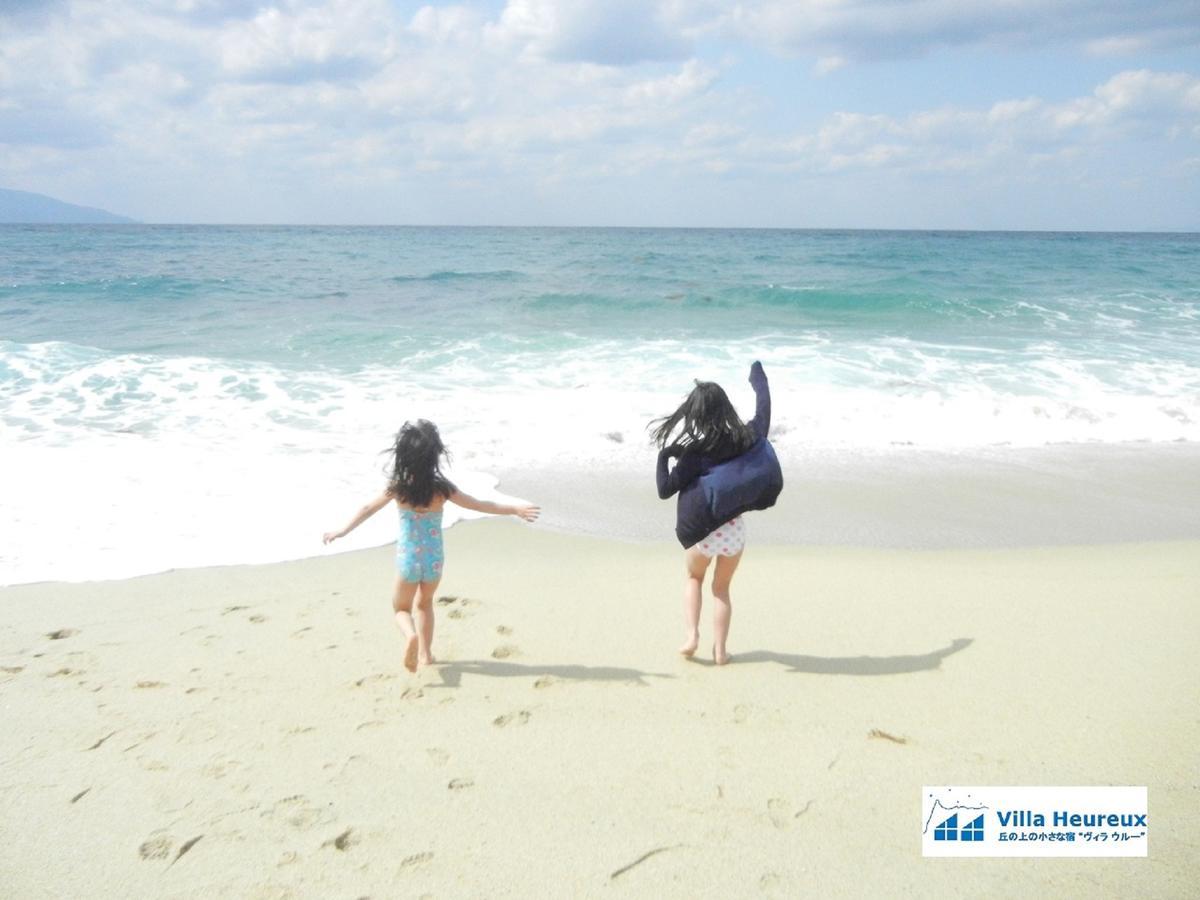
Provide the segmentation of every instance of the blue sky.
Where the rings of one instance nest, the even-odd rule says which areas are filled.
[[[0,0],[0,187],[38,192],[154,222],[628,225],[786,227],[1200,229],[1200,7],[1195,0],[916,0],[545,0],[440,4],[363,0],[270,3],[221,0]]]

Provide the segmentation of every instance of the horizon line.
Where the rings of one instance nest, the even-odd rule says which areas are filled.
[[[1138,234],[1193,235],[1200,234],[1200,227],[1193,229],[1161,228],[1110,228],[1095,226],[1018,227],[975,228],[971,227],[905,226],[832,226],[704,225],[550,224],[374,223],[192,222],[43,222],[0,222],[0,227],[9,227],[188,228],[334,228],[361,229],[379,228],[444,229],[601,230],[694,231],[869,232],[904,233],[1031,234],[1090,234],[1133,235]]]

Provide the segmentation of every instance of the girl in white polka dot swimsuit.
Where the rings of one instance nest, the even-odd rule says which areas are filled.
[[[713,490],[736,495],[744,472],[739,471],[740,461],[761,457],[770,423],[770,398],[767,380],[760,363],[752,364],[749,380],[756,394],[756,416],[743,423],[723,389],[714,382],[699,382],[675,412],[650,424],[652,438],[660,447],[656,480],[660,498],[666,499],[678,492],[676,534],[685,551],[686,575],[684,595],[685,638],[678,651],[686,657],[692,657],[698,648],[703,579],[715,558],[711,587],[713,599],[713,661],[720,666],[729,661],[726,645],[732,612],[730,585],[745,547],[746,529],[741,512],[750,509],[761,509],[773,503],[783,481],[756,493],[753,483],[743,503],[735,499],[723,518],[716,518]]]

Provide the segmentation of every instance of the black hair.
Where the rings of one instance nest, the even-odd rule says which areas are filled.
[[[449,457],[435,424],[423,419],[414,422],[405,422],[397,434],[393,446],[384,451],[393,455],[388,492],[401,502],[417,508],[427,507],[438,494],[448,498],[455,492],[455,487],[440,470],[441,458]]]
[[[714,382],[704,382],[697,380],[693,389],[676,410],[669,415],[652,421],[649,426],[652,440],[661,448],[672,442],[672,436],[678,427],[680,432],[674,443],[685,449],[694,448],[703,454],[716,459],[724,459],[739,455],[749,449],[756,439],[752,429],[742,421],[722,388]]]

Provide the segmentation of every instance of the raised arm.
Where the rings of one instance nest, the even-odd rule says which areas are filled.
[[[759,438],[767,437],[770,428],[771,412],[771,401],[768,381],[760,361],[755,361],[752,365],[750,370],[749,381],[756,395],[756,412],[754,418],[747,424]]]
[[[515,505],[501,504],[475,498],[456,489],[449,497],[450,501],[465,508],[489,514],[504,515],[514,515],[528,522],[536,521],[540,512],[540,507],[533,505]]]
[[[326,532],[323,536],[323,543],[328,544],[337,539],[345,536],[385,506],[392,498],[390,494],[386,492],[362,506],[348,524],[340,530],[332,532]]]

